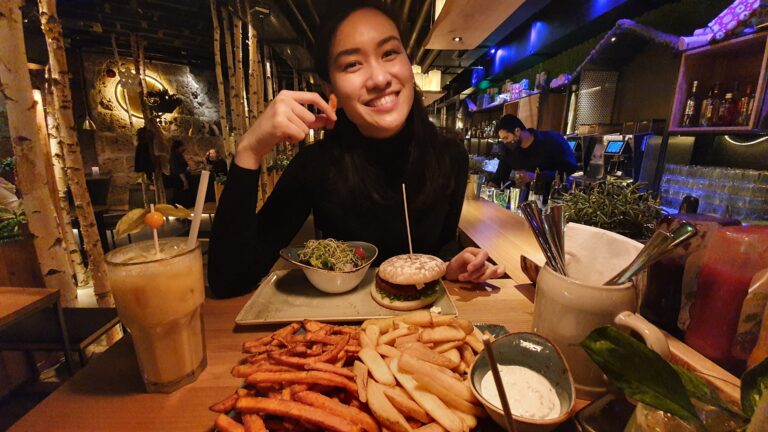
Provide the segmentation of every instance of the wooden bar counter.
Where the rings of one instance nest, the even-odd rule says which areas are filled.
[[[241,327],[235,325],[234,319],[250,295],[224,300],[206,300],[204,308],[208,365],[197,381],[171,394],[145,394],[130,338],[124,338],[90,363],[13,426],[11,431],[98,431],[102,430],[117,431],[155,430],[172,431],[198,431],[211,430],[215,416],[207,407],[232,393],[242,383],[242,379],[231,377],[230,370],[243,356],[240,351],[243,342],[277,329],[271,326]],[[531,331],[533,315],[533,288],[520,270],[519,258],[522,253],[533,257],[540,253],[522,218],[489,202],[474,200],[465,202],[460,229],[469,240],[488,251],[492,259],[504,265],[511,278],[493,280],[484,286],[448,283],[448,290],[456,305],[460,316],[473,322],[502,324],[512,332]],[[711,375],[727,377],[726,373],[674,339],[670,339],[674,355],[707,365],[703,370]],[[576,408],[582,408],[586,402],[580,400]]]

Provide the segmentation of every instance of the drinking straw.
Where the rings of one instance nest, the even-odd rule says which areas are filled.
[[[486,333],[482,339],[488,359],[489,364],[497,391],[499,395],[503,410],[507,426],[506,428],[508,432],[516,432],[516,428],[507,397],[506,391],[504,389],[503,384],[495,357],[492,349],[492,345],[490,339]]]
[[[198,235],[202,217],[202,213],[207,189],[210,172],[204,169],[201,174],[193,215],[192,222],[187,243],[188,248],[194,247]]]
[[[402,185],[402,190],[404,205],[405,216],[407,231],[409,251],[410,254],[413,254],[411,235],[409,221],[407,201],[406,188],[404,182]]]
[[[157,229],[153,227],[152,228],[153,235],[155,250],[157,255],[160,255],[159,241]],[[150,204],[150,209],[151,213],[154,213],[155,209],[155,208],[154,204]]]

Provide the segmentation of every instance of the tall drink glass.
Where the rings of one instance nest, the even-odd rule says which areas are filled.
[[[202,307],[205,297],[202,256],[199,244],[189,249],[186,238],[166,238],[160,240],[160,256],[156,253],[153,241],[138,242],[112,251],[106,256],[109,280],[119,316],[132,337],[140,370],[148,392],[171,392],[196,380],[207,364],[203,327]]]

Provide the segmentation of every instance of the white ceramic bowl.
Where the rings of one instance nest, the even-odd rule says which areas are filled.
[[[553,430],[571,416],[575,399],[575,394],[573,380],[569,369],[559,350],[545,338],[533,333],[512,333],[497,338],[493,343],[494,355],[497,362],[502,365],[514,365],[528,368],[544,376],[554,388],[560,400],[561,410],[557,417],[549,419],[533,419],[513,415],[516,426],[517,432],[545,432]],[[502,409],[492,404],[481,395],[481,381],[490,368],[486,352],[481,352],[477,357],[470,370],[469,378],[472,392],[482,404],[492,419],[501,426],[505,427],[505,417]]]
[[[301,246],[290,246],[283,249],[280,252],[281,257],[294,264],[300,267],[312,285],[321,291],[333,294],[343,293],[351,290],[358,286],[365,275],[368,269],[377,256],[378,252],[377,248],[373,245],[365,242],[352,241],[344,243],[354,248],[361,247],[366,255],[366,261],[362,266],[346,271],[337,271],[321,269],[305,264],[299,260],[298,253],[303,247]]]

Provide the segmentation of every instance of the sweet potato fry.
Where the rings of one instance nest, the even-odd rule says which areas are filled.
[[[338,360],[333,365],[340,368],[343,367],[346,361],[347,355],[345,351],[342,351],[338,356]]]
[[[367,366],[363,363],[359,361],[355,361],[353,365],[353,369],[355,377],[355,381],[357,385],[358,389],[358,398],[363,402],[367,402],[367,392],[368,370]]]
[[[326,325],[320,322],[312,320],[306,320],[306,318],[303,322],[303,326],[305,330],[309,333],[311,333],[319,330]]]
[[[275,336],[283,338],[290,336],[294,334],[301,328],[301,324],[297,322],[294,322],[276,331],[272,335],[274,340]]]
[[[431,421],[431,417],[414,401],[410,397],[405,391],[400,392],[400,387],[388,387],[384,389],[384,393],[392,404],[394,406],[403,414],[408,417],[421,421],[423,423],[428,423]]]
[[[252,385],[265,384],[279,384],[288,383],[292,384],[296,383],[301,384],[314,384],[325,385],[343,388],[351,392],[357,392],[357,387],[354,383],[336,374],[322,371],[297,371],[295,372],[258,372],[251,375],[246,379],[247,383]]]
[[[427,328],[422,331],[420,337],[420,341],[425,343],[430,342],[439,342],[462,341],[467,337],[464,331],[457,327],[449,326],[439,326],[441,327]]]
[[[255,364],[248,364],[235,366],[230,373],[235,377],[242,378],[246,378],[252,374],[258,372],[277,372],[294,371],[298,369],[287,366],[279,365],[275,365],[268,363],[259,363]]]
[[[368,414],[356,408],[351,407],[344,404],[319,393],[308,391],[296,394],[293,398],[297,401],[318,408],[330,413],[346,419],[360,426],[367,432],[379,432],[379,428],[375,420]]]
[[[383,427],[394,432],[411,432],[412,429],[404,417],[390,402],[384,392],[385,386],[384,386],[372,380],[368,384],[368,390],[367,394],[369,407],[374,415],[379,421]]]
[[[338,343],[330,350],[316,357],[308,357],[306,358],[291,356],[279,353],[270,353],[269,358],[278,363],[290,366],[299,367],[303,367],[303,365],[314,362],[327,362],[331,360],[336,360],[339,355],[347,344],[349,340],[349,335],[344,335]]]
[[[287,417],[299,420],[303,422],[318,426],[328,431],[343,432],[359,432],[363,430],[360,427],[345,419],[317,408],[311,407],[301,403],[293,401],[280,401],[271,399],[255,397],[240,398],[236,405],[236,409],[244,413],[257,413]]]
[[[209,409],[214,412],[225,414],[232,410],[234,407],[236,402],[239,397],[237,393],[233,393],[233,394],[220,401],[210,406]]]
[[[244,428],[241,424],[224,414],[219,414],[216,419],[214,425],[215,429],[219,432],[245,432]]]
[[[355,373],[346,368],[340,367],[326,363],[320,362],[316,362],[314,363],[305,364],[304,369],[309,370],[315,370],[329,372],[348,378],[355,379]]]
[[[242,415],[242,419],[245,431],[246,432],[268,432],[263,420],[259,415],[254,413],[255,414],[246,414]]]
[[[358,354],[361,360],[365,363],[374,379],[380,383],[389,386],[397,385],[395,379],[381,356],[378,352],[368,348],[363,348]]]

